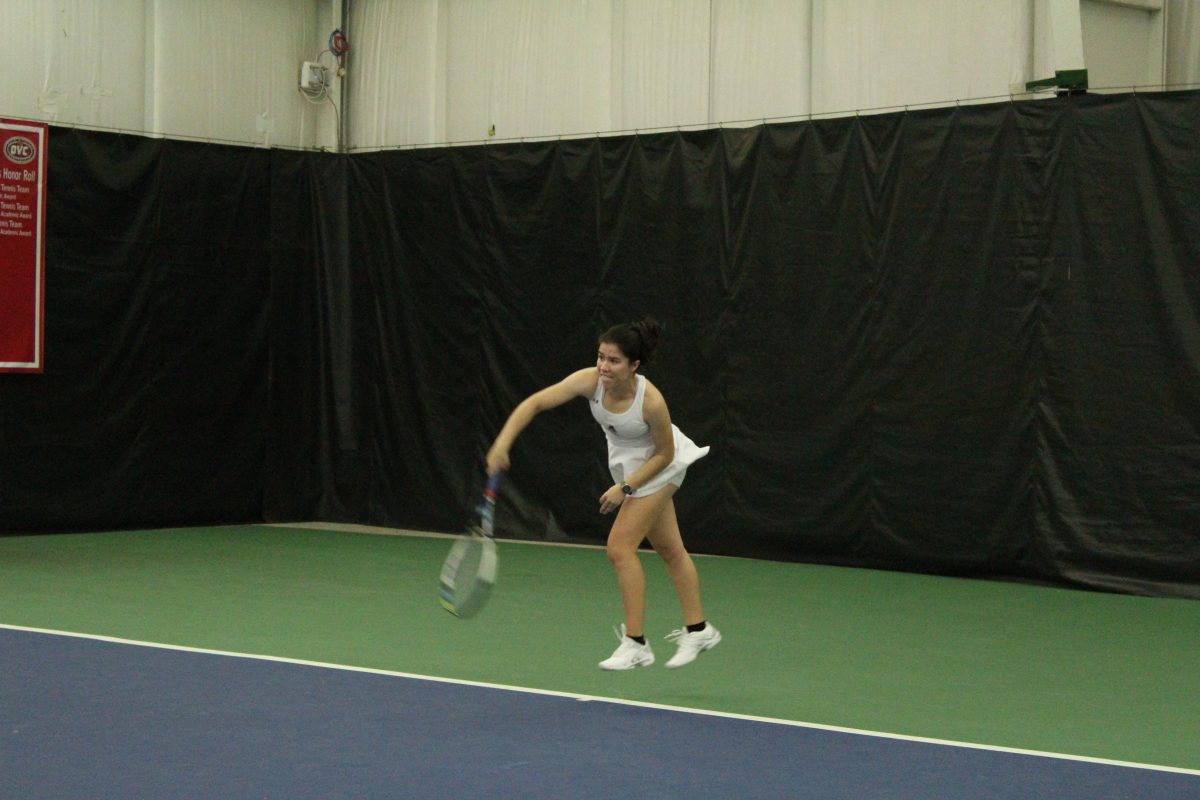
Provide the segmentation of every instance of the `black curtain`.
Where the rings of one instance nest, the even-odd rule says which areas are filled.
[[[222,272],[163,272],[156,284],[80,289],[118,312],[152,346],[171,352],[145,303],[215,276],[223,291],[175,312],[170,329],[221,324],[225,397],[247,409],[234,420],[191,408],[196,444],[262,460],[223,479],[210,452],[207,481],[224,480],[224,508],[208,495],[195,507],[279,521],[314,518],[450,531],[460,529],[479,493],[484,449],[520,398],[593,362],[597,335],[611,323],[653,314],[667,325],[660,357],[644,370],[668,398],[674,422],[713,453],[693,467],[676,499],[686,540],[695,551],[953,574],[1004,576],[1131,592],[1200,597],[1200,252],[1200,92],[1088,96],[732,129],[353,155],[251,151],[138,140],[136,148],[99,135],[53,132],[50,285],[64,282],[66,238],[87,250],[107,215],[135,232],[162,209],[163,164],[199,161],[187,183],[218,235],[202,237],[203,247],[229,247]],[[503,536],[602,542],[609,521],[595,512],[606,483],[602,436],[580,401],[541,416],[519,441],[498,517]],[[112,390],[84,354],[86,336],[65,337],[63,318],[87,303],[51,290],[47,364],[84,387],[51,417],[62,439],[14,439],[19,413],[4,416],[4,454],[35,465],[78,445],[77,409],[163,404],[158,391]],[[112,253],[104,274],[153,274],[178,255],[155,231]],[[91,142],[141,178],[114,203],[79,142]],[[15,519],[31,528],[91,520],[81,507],[58,513],[32,491]],[[66,213],[69,169],[104,208]],[[157,474],[180,450],[160,443],[136,469]],[[23,377],[0,382],[4,408],[39,383]],[[94,458],[64,480],[68,494],[97,481]],[[134,450],[135,429],[112,430],[112,446]],[[176,494],[158,517],[192,519]],[[109,359],[129,359],[138,342],[120,340]],[[136,480],[128,480],[111,497],[123,509]]]
[[[0,375],[0,532],[33,532],[237,521],[261,516],[267,386],[267,317],[269,282],[267,154],[262,151],[53,128],[50,133],[46,242],[46,355],[43,375]]]
[[[329,450],[308,482],[321,500],[303,507],[283,502],[266,512],[280,519],[321,511],[343,520],[443,530],[460,528],[482,484],[482,453],[519,399],[593,361],[597,333],[615,322],[652,314],[667,324],[663,352],[645,372],[664,391],[676,423],[713,453],[693,468],[676,500],[688,542],[697,551],[967,575],[999,575],[1147,593],[1200,595],[1200,397],[1200,147],[1200,95],[1085,96],[724,130],[355,155],[337,179],[348,203],[348,259],[314,261],[304,280],[345,287],[350,296],[332,301],[306,287],[306,300],[349,309],[335,331],[310,323],[283,338],[309,341],[314,357],[296,389],[315,376],[324,394],[311,410]],[[518,442],[498,521],[505,536],[601,542],[609,522],[594,510],[607,483],[602,438],[580,402],[540,417]],[[276,438],[295,444],[312,435],[301,426]],[[300,470],[301,458],[271,468]],[[351,353],[339,367],[338,341]]]

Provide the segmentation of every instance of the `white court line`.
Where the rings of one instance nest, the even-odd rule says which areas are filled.
[[[92,640],[133,646],[339,670],[344,671],[551,696],[587,702],[598,702],[765,723],[895,740],[1105,765],[1200,776],[1200,770],[1067,754],[874,731],[784,719],[700,709],[534,688],[409,673],[404,672],[266,655],[235,652],[126,639],[101,635],[21,626],[0,623],[0,629]]]

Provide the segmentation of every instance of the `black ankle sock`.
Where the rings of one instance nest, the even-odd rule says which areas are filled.
[[[706,619],[700,622],[695,624],[690,624],[686,626],[688,632],[696,632],[704,630],[707,624]]]
[[[639,636],[628,636],[626,637],[636,642],[640,645],[646,645],[646,640],[643,634]]]

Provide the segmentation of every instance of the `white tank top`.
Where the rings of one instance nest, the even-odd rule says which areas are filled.
[[[603,401],[605,393],[604,383],[598,380],[596,390],[592,396],[590,406],[593,417],[603,429],[610,444],[620,447],[643,447],[653,444],[649,425],[644,421],[643,408],[646,385],[646,379],[640,375],[636,375],[636,387],[633,401],[628,409],[618,414],[605,409]]]

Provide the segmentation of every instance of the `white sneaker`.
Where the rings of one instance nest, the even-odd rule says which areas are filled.
[[[721,640],[721,634],[713,625],[707,624],[705,628],[696,632],[688,632],[686,628],[674,631],[666,636],[668,640],[677,642],[678,648],[676,653],[666,664],[666,668],[677,668],[690,663],[695,660],[700,653],[716,646]]]
[[[621,624],[618,634],[621,643],[614,652],[611,657],[599,663],[600,668],[606,670],[627,670],[642,666],[648,666],[654,663],[655,659],[649,643],[641,644],[625,635],[625,624]]]

